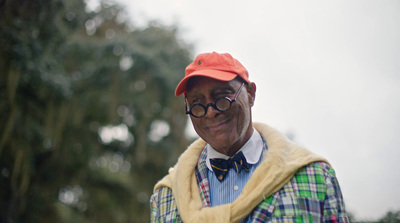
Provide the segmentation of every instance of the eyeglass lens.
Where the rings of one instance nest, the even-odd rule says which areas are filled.
[[[209,104],[206,106],[199,104],[197,104],[191,107],[191,112],[194,116],[199,117],[200,117],[204,116],[209,106],[213,106],[215,108],[220,111],[225,111],[229,109],[231,105],[232,101],[227,98],[220,98],[216,101],[215,105],[213,104]]]
[[[204,116],[207,112],[208,107],[211,106],[217,110],[221,112],[223,112],[227,110],[231,107],[232,103],[235,102],[237,97],[240,93],[244,84],[243,82],[239,89],[236,93],[234,99],[232,100],[227,97],[218,98],[215,103],[215,104],[210,103],[205,106],[201,104],[196,104],[192,106],[191,106],[189,111],[186,110],[186,114],[190,114],[195,117],[200,118]],[[185,106],[187,110],[186,98],[185,101]]]

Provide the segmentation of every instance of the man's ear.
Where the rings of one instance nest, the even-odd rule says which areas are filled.
[[[256,84],[254,82],[250,82],[252,83],[249,83],[247,87],[247,91],[249,99],[249,103],[252,107],[254,104],[256,92]]]

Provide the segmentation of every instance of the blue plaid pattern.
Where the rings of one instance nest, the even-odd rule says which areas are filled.
[[[316,162],[300,169],[290,181],[279,191],[267,198],[256,207],[247,219],[247,222],[349,222],[348,218],[345,211],[344,204],[340,188],[333,169],[327,164],[323,162]],[[171,189],[163,186],[152,195],[150,202],[151,206],[151,222],[169,223],[176,222],[182,222]],[[205,148],[201,154],[196,169],[196,173],[199,191],[204,207],[210,207],[209,186],[207,176],[207,167],[205,161],[207,155]]]

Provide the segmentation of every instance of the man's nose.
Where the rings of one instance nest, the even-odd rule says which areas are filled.
[[[208,104],[207,104],[206,108],[206,112],[205,117],[210,118],[216,117],[214,116],[220,112],[221,111],[219,111],[214,107],[215,105],[214,103],[210,103]]]

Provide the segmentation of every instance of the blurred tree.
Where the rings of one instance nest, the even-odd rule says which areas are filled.
[[[0,222],[147,222],[149,217],[148,199],[156,180],[160,179],[189,142],[184,136],[186,119],[181,99],[174,97],[173,91],[190,59],[190,47],[178,39],[177,27],[167,27],[154,23],[145,28],[135,28],[127,19],[126,13],[120,6],[104,1],[98,7],[90,9],[80,0],[15,0],[1,2],[0,7],[0,216]]]
[[[353,213],[348,211],[349,218],[350,222],[359,223],[400,223],[400,212],[399,210],[397,211],[389,211],[382,217],[378,220],[373,220],[365,219],[361,220],[358,218],[362,218],[364,217],[359,217],[355,218]]]
[[[400,223],[400,210],[398,211],[388,211],[385,216],[378,221],[380,223]]]

